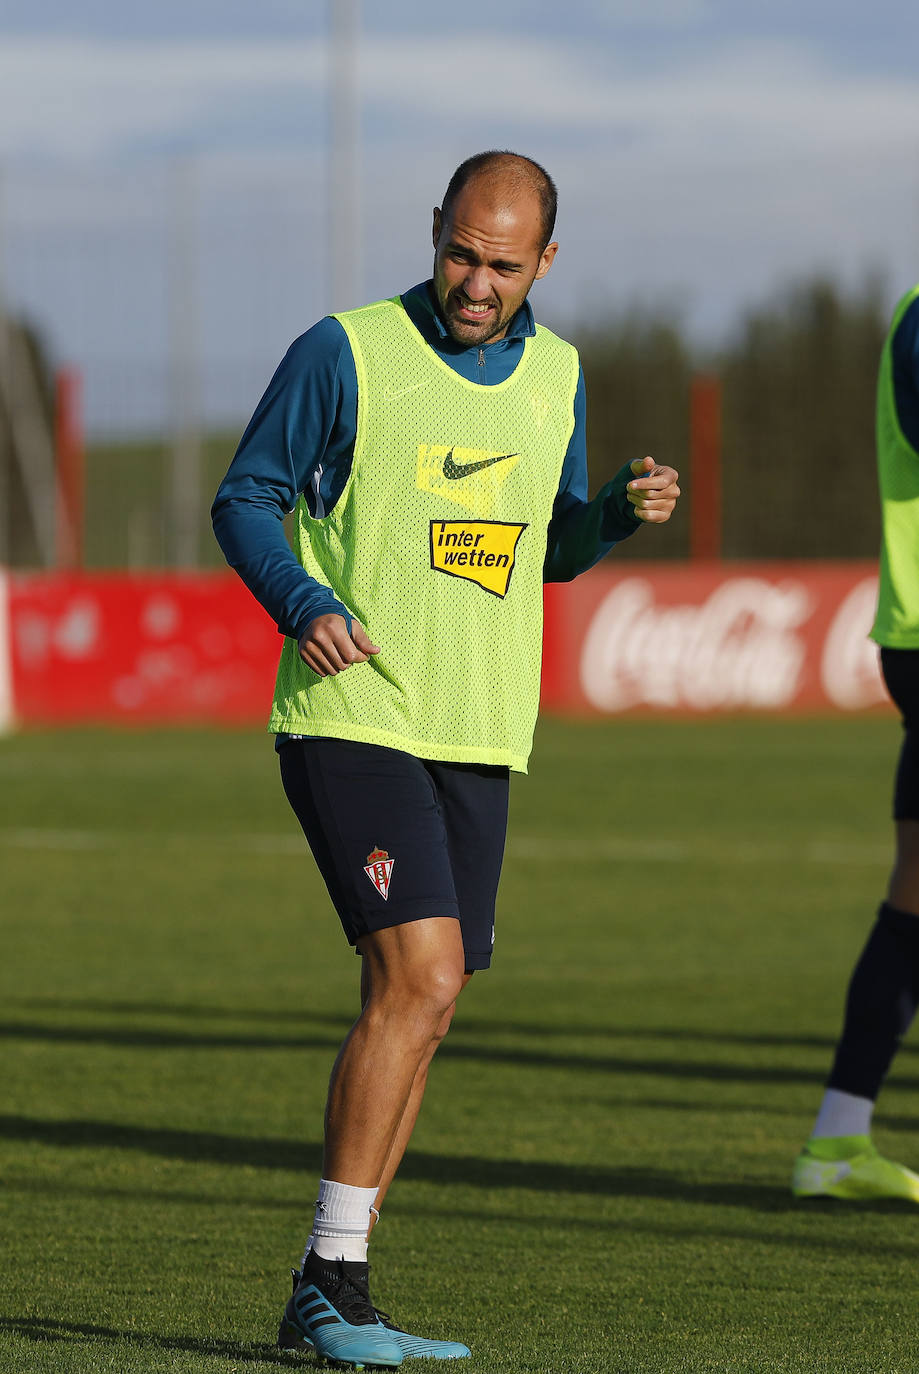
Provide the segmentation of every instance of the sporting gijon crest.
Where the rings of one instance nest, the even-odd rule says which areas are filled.
[[[368,855],[364,871],[384,900],[388,900],[388,894],[394,862],[386,851],[377,847]]]

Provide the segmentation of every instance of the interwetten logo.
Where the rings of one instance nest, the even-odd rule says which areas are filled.
[[[471,581],[490,593],[502,598],[506,595],[514,565],[517,544],[527,525],[522,523],[464,520],[449,521],[433,520],[430,525],[431,568]]]

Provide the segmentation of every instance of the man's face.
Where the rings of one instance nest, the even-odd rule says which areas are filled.
[[[433,281],[436,297],[449,333],[457,343],[468,347],[503,338],[512,318],[526,298],[534,280],[546,275],[558,248],[554,242],[541,249],[541,222],[537,197],[525,193],[509,203],[493,187],[472,181],[459,193],[446,219],[438,208],[434,212],[433,239],[435,250]]]

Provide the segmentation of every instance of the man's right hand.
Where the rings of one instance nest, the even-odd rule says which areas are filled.
[[[330,612],[317,617],[310,623],[298,642],[300,657],[318,676],[335,675],[352,664],[367,662],[370,655],[381,652],[379,647],[372,644],[364,629],[357,620],[352,620],[351,633],[348,633],[347,623],[343,616]]]

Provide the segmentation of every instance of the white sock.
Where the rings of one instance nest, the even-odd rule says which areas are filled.
[[[371,1211],[378,1188],[359,1188],[321,1178],[311,1237],[307,1243],[304,1260],[311,1249],[320,1258],[330,1260],[341,1258],[347,1261],[364,1262],[367,1257],[367,1234],[371,1219]]]
[[[812,1133],[812,1137],[830,1137],[864,1135],[870,1134],[872,1116],[875,1103],[871,1100],[828,1087],[825,1092]]]

